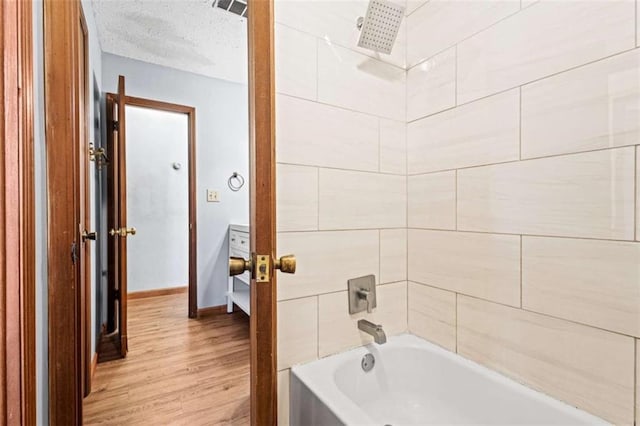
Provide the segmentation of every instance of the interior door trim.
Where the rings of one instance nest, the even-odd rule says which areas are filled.
[[[276,255],[276,206],[275,107],[274,32],[274,0],[249,0],[248,24],[249,104],[250,164],[250,226],[251,252],[270,255],[273,260]],[[256,426],[277,425],[277,315],[276,276],[272,269],[270,281],[258,283],[252,278],[250,328],[251,350],[250,388],[251,392],[251,424]]]
[[[198,314],[197,297],[197,198],[196,175],[197,160],[196,159],[196,111],[195,107],[131,96],[125,96],[125,105],[154,109],[169,112],[186,114],[188,118],[188,149],[189,167],[188,171],[189,211],[189,222],[190,226],[189,241],[189,271],[188,294],[188,314],[189,318],[197,318]]]
[[[34,150],[33,146],[34,130],[33,79],[32,0],[0,3],[0,107],[0,188],[0,285],[0,328],[3,333],[0,342],[0,423],[11,425],[35,425],[36,420],[35,369],[35,221]]]

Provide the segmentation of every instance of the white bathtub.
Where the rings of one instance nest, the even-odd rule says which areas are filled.
[[[394,425],[455,424],[552,425],[607,424],[603,420],[524,386],[497,373],[412,335],[408,334],[389,338],[388,343],[383,345],[373,344],[292,368],[291,382],[290,421],[292,426],[333,425]],[[375,364],[370,372],[363,371],[361,361],[366,353],[374,354]]]

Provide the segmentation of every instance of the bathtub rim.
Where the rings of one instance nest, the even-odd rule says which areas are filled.
[[[380,345],[372,342],[368,344],[352,348],[318,359],[292,366],[291,373],[301,382],[339,419],[346,425],[357,425],[366,420],[374,422],[361,408],[339,389],[333,378],[333,374],[339,366],[349,359],[358,360],[367,353],[371,353],[375,355],[392,347],[423,349],[449,359],[462,368],[473,370],[512,389],[523,391],[533,399],[547,403],[553,407],[574,417],[583,424],[610,425],[611,423],[591,413],[558,399],[513,378],[446,349],[423,338],[408,332],[389,337],[386,344]],[[343,397],[337,397],[330,393],[332,388]],[[318,373],[318,370],[332,373],[328,374]]]

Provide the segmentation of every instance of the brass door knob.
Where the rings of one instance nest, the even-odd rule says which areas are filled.
[[[95,232],[89,232],[86,230],[84,230],[81,235],[82,241],[84,242],[87,240],[91,240],[95,241],[97,238],[97,233]]]
[[[136,235],[137,231],[135,227],[131,227],[129,228],[125,228],[123,234],[123,236],[126,236],[128,234],[132,235]]]
[[[296,270],[296,259],[295,255],[286,255],[274,260],[274,267],[284,273],[294,274]]]
[[[232,276],[239,275],[247,271],[251,271],[252,265],[251,260],[246,260],[240,257],[230,257],[229,264],[229,275]]]
[[[111,236],[119,236],[121,235],[121,231],[118,227],[118,229],[112,229],[114,228],[110,229],[109,234]]]

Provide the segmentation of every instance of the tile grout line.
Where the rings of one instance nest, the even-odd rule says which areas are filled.
[[[553,319],[589,328],[598,330],[609,333],[634,339],[637,339],[634,335],[605,328],[554,315],[547,313],[541,312],[526,308],[521,308],[517,306],[506,304],[506,303],[484,298],[466,293],[458,293],[449,289],[441,287],[437,287],[432,284],[428,284],[416,280],[412,280],[415,284],[448,292],[457,294],[457,295],[474,299],[480,301],[504,307]]]
[[[454,68],[455,72],[454,85],[454,108],[458,107],[458,44],[454,45],[455,51],[455,63]]]
[[[376,56],[367,54],[362,51],[353,49],[353,46],[348,46],[339,42],[329,41],[330,45],[334,45],[349,51],[353,53],[358,54],[368,59],[371,59],[383,64],[394,67],[399,70],[407,70],[406,66],[401,66],[394,63],[385,61]],[[318,42],[323,42],[326,40],[320,36],[304,30],[298,28],[286,23],[280,22],[276,20],[273,25],[279,25],[314,38]]]
[[[320,188],[321,190],[320,181],[320,167],[316,167],[317,185],[317,194],[316,198],[317,204],[317,229],[314,231],[320,231]]]
[[[515,15],[519,14],[523,9],[519,8],[518,10],[504,16],[498,20],[489,25],[490,26],[485,27],[447,47],[425,58],[418,59],[415,63],[410,64],[407,57],[405,65],[407,71],[431,59],[441,53],[451,48],[455,45],[458,45],[463,43],[479,34],[480,34],[488,30],[504,21],[511,18]],[[413,15],[413,13],[428,3],[428,1],[420,6],[409,15],[406,17]],[[407,27],[407,48],[409,44],[408,35],[408,24]]]
[[[584,240],[589,241],[602,241],[624,243],[634,244],[636,241],[629,239],[620,239],[596,237],[586,237],[559,235],[539,234],[517,233],[513,233],[494,231],[484,231],[461,229],[456,230],[454,229],[430,228],[411,227],[409,229],[413,230],[429,232],[454,233],[463,233],[489,235],[502,236],[510,236],[517,237],[521,235],[527,237],[543,238],[552,239]],[[329,232],[347,231],[370,230],[372,229],[351,229],[347,230],[334,230]],[[311,231],[282,231],[287,233],[296,232],[313,232]]]
[[[276,92],[277,97],[284,97],[301,101],[303,101],[348,112],[355,114],[363,115],[372,118],[385,119],[399,123],[403,123],[403,121],[398,119],[394,117],[387,116],[383,116],[367,112],[362,111],[340,105],[330,103],[316,99],[311,99],[304,97],[283,92]],[[431,115],[438,114],[435,113]],[[413,121],[420,120],[418,119]],[[425,117],[419,118],[421,119]]]
[[[585,154],[608,151],[629,149],[635,147],[635,145],[623,145],[625,146],[597,148],[590,150],[574,152],[554,154],[543,156],[519,159],[508,160],[506,161],[466,166],[453,167],[448,169],[431,170],[424,172],[420,172],[409,175],[411,176],[416,176],[439,173],[456,170],[465,170],[496,166],[519,163],[540,160],[557,158],[562,157],[575,156]]]
[[[329,233],[346,232],[356,232],[361,233],[375,231],[380,229],[391,230],[411,230],[429,232],[454,233],[463,233],[502,236],[510,236],[517,237],[521,235],[527,237],[554,239],[582,240],[589,241],[599,241],[623,243],[633,244],[637,242],[632,239],[622,239],[595,237],[589,237],[558,235],[538,234],[518,233],[513,233],[494,231],[484,231],[460,229],[428,228],[424,228],[413,226],[406,228],[401,226],[399,227],[365,228],[346,228],[320,229],[296,230],[278,231],[277,233],[282,235],[289,234]]]
[[[458,297],[459,295],[456,291],[455,296],[455,325],[454,329],[455,333],[455,353],[458,353],[458,326],[459,328],[458,315],[459,304]]]
[[[523,235],[520,235],[520,250],[519,255],[520,259],[519,260],[520,272],[519,276],[520,292],[520,308],[524,307],[523,306]]]
[[[634,372],[634,390],[633,388],[634,396],[634,402],[633,406],[634,416],[632,424],[638,426],[636,421],[640,415],[638,408],[640,405],[640,401],[637,399],[640,398],[640,394],[638,392],[638,377],[640,372],[638,369],[638,358],[639,354],[638,352],[639,348],[640,340],[634,337],[634,358],[633,362],[634,366],[633,370]]]
[[[455,215],[454,219],[455,229],[457,232],[458,228],[458,178],[458,171],[456,168],[454,177],[455,183]]]
[[[519,89],[519,120],[518,124],[519,136],[519,159],[521,162],[522,158],[522,86],[520,86]]]
[[[319,102],[319,79],[320,81],[319,74],[319,41],[316,37],[315,50],[316,65],[315,82],[315,102]]]
[[[373,170],[350,169],[330,166],[326,166],[309,164],[305,164],[285,162],[277,162],[278,165],[282,165],[300,167],[316,168],[320,169],[335,170],[349,172],[374,174],[383,176],[404,177],[407,175],[396,173],[384,172],[380,172]],[[501,164],[500,162],[495,164]]]
[[[519,83],[519,84],[476,98],[460,103],[455,107],[449,108],[409,121],[409,124],[440,114],[444,112],[490,98],[491,97],[525,86],[553,77],[591,65],[614,58],[617,56],[629,53],[635,50],[639,50],[640,46],[630,48],[587,62],[550,74],[528,81]]]

